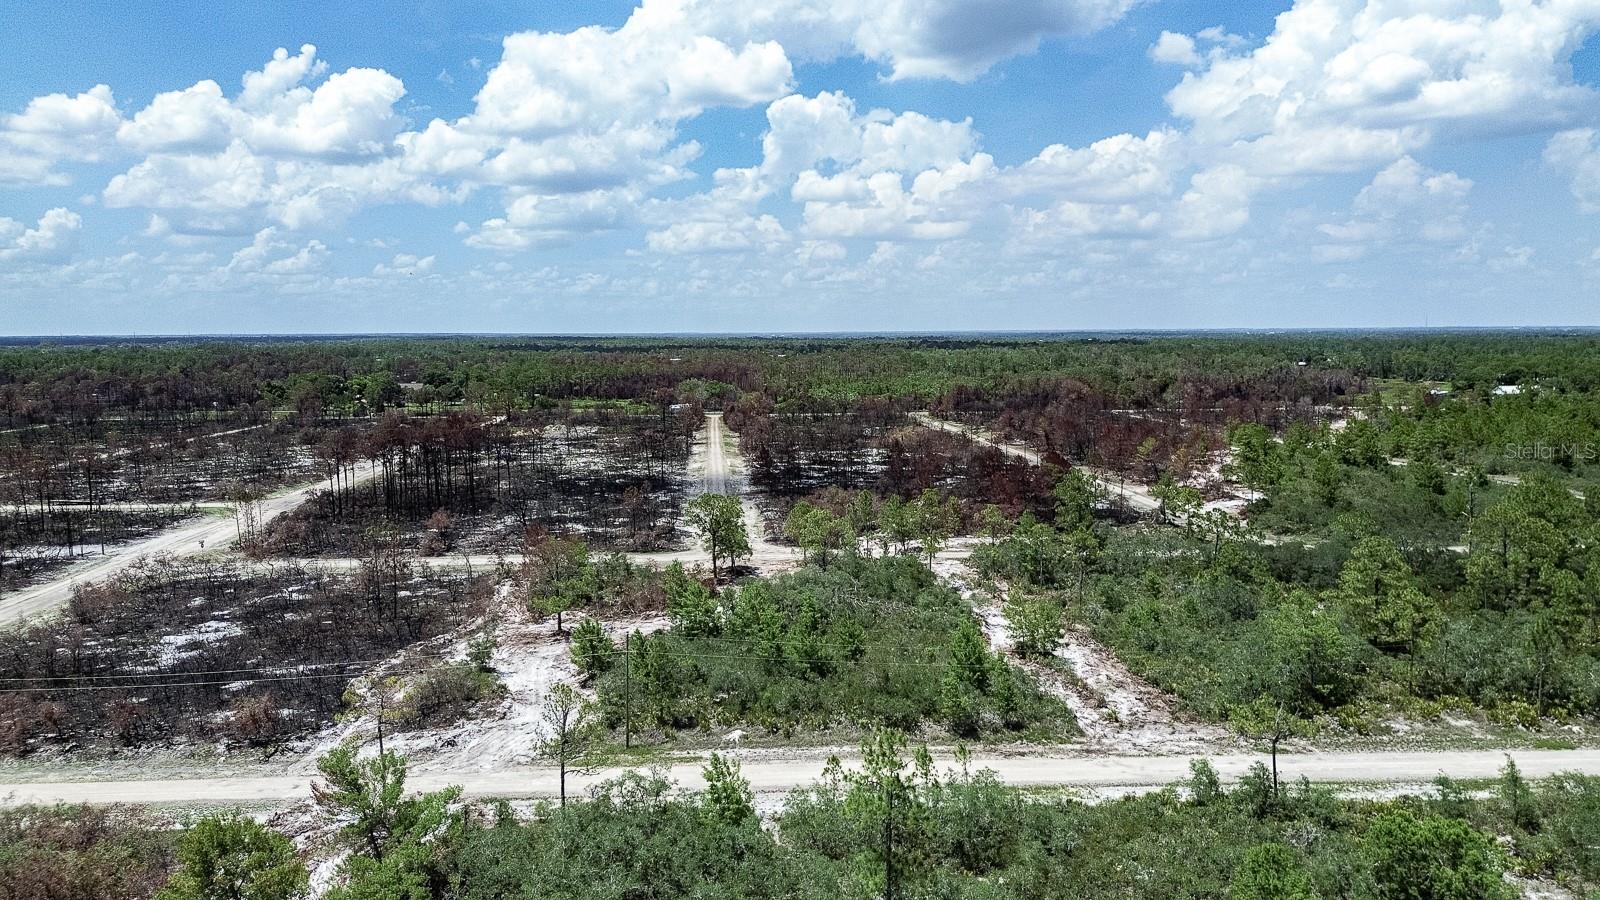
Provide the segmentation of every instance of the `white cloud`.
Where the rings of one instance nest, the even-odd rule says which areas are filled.
[[[1552,136],[1547,144],[1544,154],[1545,163],[1569,177],[1571,191],[1583,211],[1589,213],[1600,212],[1600,147],[1597,143],[1597,131],[1593,127],[1564,131]]]
[[[224,276],[242,276],[253,279],[303,281],[322,272],[328,264],[332,252],[320,241],[313,239],[298,247],[280,239],[277,228],[269,227],[258,232],[250,244],[235,252],[228,263],[215,273]]]
[[[1170,129],[1159,129],[1141,137],[1125,134],[1108,137],[1083,148],[1074,148],[1059,144],[1048,146],[1032,159],[1006,173],[1007,188],[1018,195],[1033,192],[1085,202],[1109,203],[1169,193],[1176,175],[1186,163],[1182,135]]]
[[[681,19],[655,16],[642,7],[619,29],[588,27],[565,33],[525,32],[505,38],[501,60],[491,68],[471,114],[453,122],[433,121],[421,132],[399,138],[408,170],[510,187],[506,215],[487,221],[468,243],[507,250],[537,245],[573,233],[586,215],[593,219],[598,211],[581,209],[585,201],[563,201],[567,195],[626,197],[638,202],[655,187],[692,177],[687,165],[701,152],[698,143],[677,141],[678,124],[714,106],[744,106],[772,100],[787,92],[793,71],[782,46],[771,40],[723,41],[688,29]],[[610,228],[628,216],[615,209],[597,218],[600,225]]]
[[[247,138],[252,148],[261,153],[344,160],[383,155],[404,123],[392,107],[406,93],[400,80],[380,69],[354,68],[332,75],[313,90],[300,85],[267,102],[270,110],[249,120]]]
[[[0,217],[0,263],[48,263],[65,261],[75,252],[82,223],[80,215],[65,208],[53,208],[44,213],[33,228],[28,228],[24,224],[8,218]]]
[[[136,207],[159,211],[171,230],[183,233],[251,233],[269,221],[295,229],[334,223],[367,204],[400,200],[434,204],[453,196],[405,168],[393,141],[403,123],[393,107],[404,94],[402,82],[380,69],[355,68],[333,74],[314,87],[305,82],[323,76],[328,69],[308,43],[295,56],[280,47],[262,69],[244,74],[240,96],[229,101],[215,82],[205,80],[185,90],[161,94],[117,129],[119,143],[148,155],[108,183],[102,196],[109,207]]]
[[[788,188],[790,199],[802,204],[803,231],[813,238],[863,237],[926,240],[947,239],[965,233],[971,225],[964,186],[989,179],[995,172],[992,157],[975,152],[980,140],[968,121],[938,120],[915,112],[858,111],[853,100],[840,92],[824,92],[812,97],[790,95],[774,101],[767,108],[768,129],[762,140],[763,158],[759,167],[718,171],[712,191],[659,205],[649,213],[652,221],[664,225],[647,235],[651,248],[679,252],[739,249],[770,245],[786,238],[782,225],[770,216],[758,214],[755,206],[774,193]]]
[[[242,78],[243,90],[238,99],[239,106],[251,112],[270,111],[285,105],[292,91],[309,79],[321,76],[327,69],[327,63],[316,59],[315,45],[307,44],[302,46],[297,54],[290,56],[285,48],[278,48],[262,69],[246,73]]]
[[[408,277],[425,275],[432,270],[436,261],[436,255],[421,256],[402,253],[395,255],[388,264],[380,263],[375,266],[372,273],[374,277]]]
[[[784,242],[789,237],[780,223],[771,215],[745,216],[732,220],[716,220],[681,222],[649,233],[647,237],[648,246],[654,250],[671,253],[726,252],[768,248]]]
[[[1465,219],[1468,195],[1474,183],[1452,172],[1434,172],[1407,155],[1383,169],[1356,196],[1351,205],[1354,215],[1346,220],[1319,225],[1317,229],[1321,242],[1316,249],[1317,257],[1325,261],[1351,261],[1380,247],[1391,250],[1412,246],[1459,242],[1469,237]]]
[[[214,151],[226,147],[235,133],[241,131],[246,115],[229,104],[216,81],[204,80],[186,89],[158,94],[149,105],[119,126],[116,139],[124,146],[141,151]]]
[[[56,93],[32,99],[21,113],[0,115],[0,186],[43,185],[62,185],[71,180],[56,169],[57,164],[68,161],[93,162],[100,160],[111,145],[120,120],[110,87],[102,84],[75,95]]]
[[[1297,0],[1262,46],[1238,54],[1214,53],[1204,71],[1189,74],[1167,95],[1172,111],[1191,122],[1195,138],[1257,174],[1341,171],[1389,162],[1424,145],[1441,133],[1474,134],[1547,129],[1593,113],[1598,108],[1596,91],[1573,82],[1568,57],[1595,28],[1600,9],[1592,0],[1497,4],[1446,0]]]
[[[1249,221],[1251,199],[1261,186],[1260,180],[1252,176],[1244,168],[1234,165],[1221,165],[1195,173],[1190,180],[1190,186],[1180,198],[1174,211],[1172,230],[1176,236],[1192,239],[1208,239],[1235,233]]]
[[[616,189],[597,189],[581,193],[557,194],[522,193],[508,203],[506,216],[485,221],[477,232],[470,233],[466,241],[470,246],[498,250],[519,250],[534,246],[565,242],[576,236],[614,229],[632,221],[632,213],[640,198],[634,190],[625,187]]]
[[[32,99],[23,112],[0,117],[0,132],[10,144],[23,150],[76,159],[96,159],[118,127],[120,120],[110,87],[102,84],[74,96],[58,93]]]
[[[1195,40],[1188,35],[1162,30],[1157,41],[1148,50],[1149,57],[1156,62],[1191,67],[1200,65],[1203,61],[1197,50]]]

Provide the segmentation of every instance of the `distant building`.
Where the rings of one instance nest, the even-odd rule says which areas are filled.
[[[1519,385],[1498,385],[1493,389],[1492,394],[1496,396],[1513,396],[1522,394],[1522,387]]]

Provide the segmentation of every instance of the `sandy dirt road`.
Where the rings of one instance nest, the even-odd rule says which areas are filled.
[[[160,555],[183,557],[226,549],[235,538],[237,528],[231,516],[218,515],[185,521],[142,540],[131,542],[103,556],[90,558],[75,565],[48,582],[0,596],[0,627],[7,627],[59,609],[69,601],[75,584],[111,577],[142,558]],[[798,566],[798,549],[767,542],[759,509],[750,498],[744,465],[731,434],[724,426],[721,412],[708,413],[691,474],[691,493],[717,492],[740,497],[753,551],[748,563],[766,571]],[[262,526],[301,505],[317,491],[329,489],[330,482],[325,479],[280,493],[260,502],[260,518]],[[480,554],[422,558],[415,561],[440,569],[490,570],[499,562],[520,563],[520,558]],[[661,567],[677,561],[686,565],[709,564],[709,556],[698,546],[678,551],[628,554],[634,561]],[[330,571],[353,571],[361,566],[362,560],[335,558],[285,561]],[[375,475],[370,463],[356,468],[355,480],[359,482]],[[221,513],[232,507],[204,504],[199,507]]]
[[[107,554],[73,566],[51,581],[0,596],[0,627],[8,627],[60,609],[70,600],[74,586],[81,582],[105,579],[129,567],[142,558],[163,555],[176,557],[193,556],[225,549],[236,539],[237,527],[231,516],[219,515],[187,520],[147,538],[125,544]],[[259,521],[262,526],[298,507],[316,492],[330,488],[330,481],[325,479],[272,495],[259,503]],[[372,477],[373,470],[370,465],[357,466],[355,478],[359,481]]]
[[[1042,460],[1041,453],[1023,445],[1001,441],[983,429],[943,420],[924,412],[912,412],[911,417],[925,427],[961,435],[975,442],[995,448],[1009,455],[1038,466]],[[1157,512],[1162,505],[1145,486],[1119,478],[1109,472],[1076,465],[1075,469],[1083,472],[1096,482],[1108,497],[1120,500],[1135,511],[1149,513]]]
[[[718,493],[739,497],[752,552],[742,563],[769,573],[799,566],[800,549],[767,541],[762,513],[752,498],[745,462],[738,450],[736,436],[725,426],[721,412],[708,412],[691,456],[688,469],[688,498],[705,493]],[[417,557],[412,561],[435,569],[487,571],[502,563],[517,567],[523,560],[521,555],[455,554],[447,556]],[[678,562],[688,567],[699,565],[709,568],[710,555],[696,541],[684,550],[629,553],[625,555],[634,563],[662,567]],[[355,571],[363,565],[364,560],[353,558],[312,558],[301,560],[284,561],[326,571]]]
[[[47,505],[50,509],[62,511],[87,510],[130,512],[182,512],[194,510],[232,510],[232,504],[224,501],[164,502],[133,501],[125,502],[92,503],[85,501],[53,501]],[[39,511],[39,504],[0,503],[0,513],[30,513]]]
[[[311,774],[220,777],[215,778],[97,781],[37,781],[0,783],[0,804],[109,803],[166,804],[259,803],[287,805],[310,796]],[[1349,785],[1425,784],[1443,773],[1455,778],[1486,778],[1495,776],[1508,755],[1499,751],[1377,752],[1328,752],[1279,755],[1282,778]],[[991,768],[1006,783],[1030,787],[1139,788],[1163,786],[1186,778],[1193,756],[1105,756],[1073,755],[979,756],[973,759],[972,769]],[[429,791],[456,784],[473,797],[549,797],[557,793],[554,769],[529,766],[493,771],[435,771],[415,773],[407,782],[412,791]],[[818,778],[825,760],[822,756],[791,754],[778,759],[767,753],[732,751],[731,755],[740,759],[744,775],[757,793],[772,794],[811,784]],[[1556,751],[1510,751],[1525,777],[1538,778],[1569,771],[1600,775],[1600,749]],[[1225,780],[1237,779],[1254,763],[1266,761],[1261,754],[1232,754],[1206,757]],[[688,790],[703,787],[698,760],[670,766],[669,777]],[[583,777],[569,777],[569,791],[618,775],[621,769],[608,769]],[[944,768],[952,765],[949,757],[935,757]]]

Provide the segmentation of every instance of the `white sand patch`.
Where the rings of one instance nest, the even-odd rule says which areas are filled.
[[[157,664],[159,668],[167,668],[199,653],[206,644],[243,634],[241,627],[234,623],[220,620],[212,620],[180,633],[163,636],[160,640],[160,650]]]
[[[1178,710],[1176,700],[1131,672],[1111,651],[1077,628],[1069,629],[1055,655],[1067,664],[1068,672],[1012,656],[1009,661],[1032,674],[1042,689],[1063,701],[1072,710],[1087,741],[1101,749],[1118,752],[1201,752],[1231,742],[1228,732],[1217,726],[1198,722]],[[1004,586],[998,586],[994,593],[976,586],[977,580],[964,562],[943,558],[935,560],[933,570],[969,600],[986,636],[994,650],[1010,654],[1012,641],[1005,610]]]

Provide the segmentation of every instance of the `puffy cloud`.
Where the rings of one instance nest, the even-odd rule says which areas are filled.
[[[29,262],[41,263],[60,262],[70,258],[76,249],[82,222],[78,214],[65,208],[53,208],[44,213],[33,228],[27,228],[24,224],[8,218],[0,217],[0,263]]]
[[[234,134],[242,129],[246,115],[229,104],[216,81],[204,80],[186,89],[158,94],[149,105],[118,127],[117,138],[122,145],[139,151],[199,151],[218,150],[227,146]]]
[[[1188,35],[1162,30],[1157,41],[1148,50],[1149,56],[1154,62],[1192,67],[1200,65],[1202,61],[1194,39]]]
[[[261,69],[245,74],[241,94],[230,102],[215,82],[203,81],[185,90],[161,94],[117,129],[118,142],[149,154],[107,184],[102,196],[107,206],[158,210],[170,230],[185,234],[253,233],[270,221],[294,229],[330,224],[369,204],[404,200],[435,204],[460,195],[437,187],[404,162],[405,146],[394,141],[402,122],[393,106],[405,93],[400,81],[382,70],[355,68],[333,74],[313,88],[304,81],[324,75],[327,69],[309,43],[293,56],[281,47]]]
[[[305,43],[296,55],[291,56],[285,48],[277,48],[261,70],[248,72],[242,77],[243,89],[237,101],[242,108],[253,111],[266,110],[282,106],[290,93],[307,80],[325,74],[327,67],[326,62],[316,59],[316,46]]]
[[[1427,169],[1410,157],[1404,157],[1379,172],[1357,196],[1353,205],[1359,211],[1380,216],[1392,215],[1396,210],[1427,208],[1455,213],[1461,211],[1473,182],[1450,171],[1442,173]]]
[[[408,170],[509,187],[506,215],[486,221],[467,241],[482,248],[517,249],[564,238],[589,221],[610,228],[626,217],[620,209],[602,210],[591,205],[594,197],[641,199],[652,189],[693,175],[686,167],[701,152],[698,143],[677,141],[678,124],[714,106],[746,106],[775,99],[787,92],[793,70],[782,47],[772,40],[723,41],[688,28],[681,17],[657,16],[647,3],[619,29],[588,27],[565,33],[525,32],[505,38],[501,60],[491,68],[471,114],[449,123],[437,119],[420,132],[399,137]]]
[[[1190,186],[1179,199],[1173,214],[1172,232],[1179,237],[1194,239],[1208,239],[1234,233],[1248,223],[1252,196],[1262,185],[1242,167],[1234,165],[1221,165],[1197,172],[1190,178]]]
[[[332,253],[320,241],[313,239],[298,247],[280,239],[276,228],[268,227],[255,234],[250,245],[239,249],[218,274],[249,276],[259,278],[300,280],[323,271]]]
[[[1121,134],[1103,139],[1083,148],[1074,148],[1059,144],[1046,147],[1038,155],[1008,172],[1005,179],[1009,190],[1019,194],[1035,192],[1053,196],[1063,196],[1081,202],[1109,203],[1168,193],[1176,175],[1186,162],[1182,136],[1172,129],[1158,129],[1143,137]]]
[[[564,242],[578,235],[614,229],[632,221],[632,212],[641,197],[632,189],[621,188],[609,190],[600,189],[574,194],[551,194],[526,193],[519,195],[508,204],[506,216],[489,220],[467,238],[468,245],[493,250],[519,250],[538,245]]]
[[[61,185],[69,182],[69,178],[55,169],[63,161],[99,161],[111,145],[120,120],[110,87],[102,84],[76,95],[57,93],[32,99],[21,113],[0,115],[0,185]]]
[[[372,273],[375,278],[402,276],[407,277],[425,275],[433,269],[436,259],[434,255],[422,256],[402,253],[395,255],[389,264],[380,263],[375,266]]]
[[[648,246],[654,250],[671,253],[725,252],[767,248],[786,241],[788,236],[780,223],[772,215],[746,216],[731,220],[712,220],[681,222],[650,233],[647,238]]]
[[[1347,220],[1319,225],[1317,230],[1322,241],[1314,250],[1323,261],[1347,261],[1360,258],[1379,246],[1390,248],[1461,241],[1469,235],[1465,221],[1468,195],[1473,185],[1471,181],[1452,172],[1436,172],[1406,156],[1384,168],[1357,195],[1351,205],[1354,215]]]
[[[58,93],[32,99],[22,113],[0,117],[0,129],[8,143],[23,150],[78,159],[95,159],[118,127],[120,119],[110,87],[102,84],[74,96]]]
[[[330,76],[314,90],[299,85],[270,102],[268,112],[250,119],[246,139],[257,152],[334,159],[351,159],[384,154],[404,123],[392,107],[406,93],[400,80],[380,69],[354,68]],[[305,51],[315,51],[308,44]]]
[[[1191,122],[1194,136],[1258,174],[1340,171],[1385,163],[1421,146],[1440,133],[1470,134],[1545,129],[1594,113],[1600,94],[1573,81],[1568,59],[1600,20],[1600,5],[1593,0],[1498,4],[1439,0],[1296,0],[1261,46],[1239,53],[1215,52],[1203,72],[1189,73],[1167,96],[1172,111]]]
[[[712,38],[652,25],[637,15],[616,31],[592,26],[565,33],[525,32],[505,37],[502,56],[476,97],[476,110],[459,126],[470,131],[532,139],[580,130],[595,132],[609,130],[613,123],[639,124],[681,120],[712,106],[743,106],[771,99],[784,92],[793,72],[781,46],[774,42],[748,43],[737,49]]]
[[[1552,136],[1547,144],[1544,154],[1545,163],[1569,177],[1571,191],[1583,211],[1589,213],[1600,212],[1600,146],[1597,142],[1597,131],[1592,127],[1564,131]]]
[[[976,152],[979,141],[969,121],[937,120],[915,112],[891,113],[880,109],[859,114],[853,101],[837,91],[810,98],[789,97],[772,104],[767,113],[771,129],[763,141],[762,177],[782,185],[791,175],[790,198],[802,203],[806,232],[818,237],[857,237],[943,239],[958,236],[971,227],[958,202],[962,186],[990,178],[994,172],[993,158]],[[809,133],[817,138],[808,144],[803,137]],[[819,164],[836,171],[825,175]]]
[[[853,100],[840,92],[824,92],[812,97],[791,94],[768,105],[762,164],[753,168],[719,170],[713,190],[689,198],[660,204],[649,213],[652,221],[665,225],[647,235],[651,248],[679,252],[745,249],[768,246],[788,238],[780,222],[768,215],[759,215],[754,207],[772,194],[787,188],[790,199],[803,204],[803,229],[815,238],[873,237],[922,240],[950,239],[963,233],[971,226],[964,186],[989,179],[996,171],[991,157],[976,152],[979,141],[969,121],[938,120],[915,112],[858,111]]]
[[[59,186],[71,183],[70,179],[65,175],[54,170],[54,159],[29,153],[24,153],[0,143],[0,186]]]
[[[133,207],[167,210],[191,210],[215,215],[237,213],[265,205],[269,197],[269,161],[256,155],[241,141],[235,141],[219,154],[160,154],[150,156],[124,173],[113,177],[103,192],[105,204],[112,208]]]

